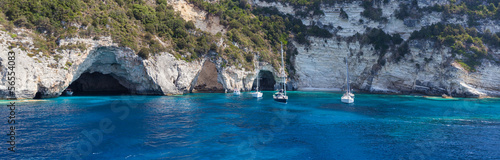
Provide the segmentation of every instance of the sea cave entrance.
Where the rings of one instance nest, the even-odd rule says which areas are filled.
[[[272,72],[265,70],[260,70],[259,73],[259,83],[260,87],[259,90],[263,90],[272,91],[274,90],[274,86],[275,86],[276,82],[275,80]],[[258,79],[256,78],[253,83],[252,89],[255,89],[257,85],[257,81]]]
[[[103,74],[98,72],[90,73],[85,71],[78,79],[71,83],[68,87],[70,89],[74,92],[73,95],[114,95],[131,94],[131,91],[126,87],[121,84],[113,75],[109,74]]]
[[[199,74],[197,78],[196,83],[192,91],[194,93],[222,93],[224,92],[224,88],[222,84],[218,82],[218,74],[217,69],[214,63],[209,61],[205,61]]]

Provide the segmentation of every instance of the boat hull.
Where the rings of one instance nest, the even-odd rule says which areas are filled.
[[[261,98],[263,94],[262,92],[255,92],[251,93],[252,95],[252,97],[257,98]]]
[[[65,95],[70,96],[74,95],[73,94],[73,92],[71,91],[65,91]]]
[[[280,95],[275,95],[277,94],[273,95],[273,99],[278,102],[287,103],[288,99],[288,96]]]
[[[287,103],[287,99],[283,99],[275,98],[274,100],[278,102],[285,103]]]
[[[341,100],[341,102],[346,103],[353,103],[354,101],[354,99],[349,97],[349,98],[342,97]]]

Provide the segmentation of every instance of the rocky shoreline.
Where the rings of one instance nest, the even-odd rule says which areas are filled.
[[[131,50],[127,48],[119,47],[108,37],[103,37],[99,40],[83,39],[77,39],[61,40],[60,45],[63,46],[68,44],[83,43],[88,46],[86,50],[82,51],[76,49],[66,50],[62,50],[50,56],[46,56],[41,53],[29,53],[33,43],[29,37],[19,38],[15,39],[11,37],[4,31],[0,31],[0,37],[4,40],[0,45],[0,58],[2,74],[1,73],[2,84],[0,84],[0,99],[12,98],[8,95],[6,80],[7,76],[6,71],[7,52],[12,51],[16,53],[16,67],[15,69],[17,82],[16,85],[15,98],[28,99],[35,97],[37,93],[41,94],[41,98],[45,98],[58,97],[71,83],[75,81],[84,73],[95,73],[108,74],[117,80],[123,86],[129,89],[131,93],[145,95],[168,95],[188,93],[192,91],[195,86],[205,61],[210,61],[211,59],[207,57],[197,61],[189,62],[177,59],[172,55],[168,53],[159,53],[147,60],[142,59]],[[240,88],[243,90],[249,90],[252,86],[257,70],[251,71],[247,71],[243,69],[238,69],[234,66],[222,67],[217,60],[213,60],[215,65],[211,66],[217,72],[216,82],[220,83],[225,91],[231,91],[235,88]],[[25,50],[18,47],[14,47],[10,50],[10,44],[19,41],[25,42],[30,48]],[[274,73],[273,68],[266,64],[263,69],[271,69],[270,71]]]
[[[0,44],[1,55],[2,83],[0,87],[0,99],[9,99],[6,81],[7,73],[6,58],[7,52],[12,51],[16,52],[16,74],[18,82],[15,90],[16,98],[27,99],[34,98],[37,93],[43,98],[58,97],[71,83],[75,81],[84,73],[94,73],[109,74],[134,94],[149,95],[168,95],[190,93],[197,86],[197,82],[210,81],[211,85],[218,85],[217,90],[229,92],[238,87],[244,91],[251,90],[258,71],[270,71],[274,77],[275,81],[279,80],[273,67],[268,64],[264,64],[252,71],[248,71],[231,66],[221,66],[221,59],[206,57],[197,61],[189,62],[178,60],[172,55],[168,53],[162,53],[152,56],[149,60],[144,60],[138,56],[130,49],[119,47],[108,38],[104,37],[99,40],[81,39],[62,40],[61,45],[76,43],[84,43],[88,46],[86,50],[63,50],[51,56],[61,57],[57,59],[17,48],[9,49],[9,42],[23,41],[31,44],[29,37],[22,39],[13,39],[6,32],[0,31],[0,35],[5,41]],[[426,41],[415,41],[411,46],[411,55],[406,57],[402,62],[396,63],[389,62],[377,71],[372,73],[377,57],[370,53],[371,46],[362,46],[358,44],[347,44],[346,42],[329,40],[326,44],[323,39],[312,39],[312,47],[308,48],[295,44],[299,52],[294,58],[295,75],[291,75],[290,89],[303,90],[327,90],[332,88],[341,89],[345,84],[343,60],[345,53],[353,53],[352,57],[359,57],[349,61],[353,89],[371,93],[398,94],[420,94],[437,96],[445,94],[455,97],[475,97],[500,96],[500,68],[497,64],[487,63],[476,72],[470,73],[453,64],[448,58],[450,54],[446,48],[428,49],[432,44]],[[199,79],[205,62],[211,62],[211,72],[206,74],[218,74],[210,79]],[[425,62],[426,57],[421,55],[431,55],[433,60]],[[414,68],[415,64],[422,64],[420,69]],[[338,52],[333,54],[329,53],[330,49]],[[328,47],[313,47],[315,46],[330,46]]]

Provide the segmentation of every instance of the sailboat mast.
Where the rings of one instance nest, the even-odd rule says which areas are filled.
[[[260,72],[259,70],[257,77],[257,85],[256,92],[259,92],[259,85],[260,77],[259,79]],[[259,62],[258,61],[258,66],[260,66]]]
[[[348,60],[346,56],[346,72],[347,78],[346,76],[347,89],[347,93],[350,93],[349,76],[348,67],[348,61],[347,63]]]
[[[259,80],[260,82],[259,78],[259,74],[258,72],[257,81],[257,86],[256,90],[258,93],[259,89]]]
[[[284,61],[283,54],[283,50],[282,41],[281,43],[281,55],[282,65],[283,81],[284,85],[283,86],[285,97],[286,95],[286,78],[285,80],[286,76],[285,78],[286,74],[284,68]]]

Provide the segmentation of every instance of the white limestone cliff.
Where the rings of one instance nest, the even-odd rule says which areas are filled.
[[[393,14],[400,2],[392,0],[389,4],[381,5],[384,17],[388,19],[387,24],[370,20],[360,15],[363,10],[359,1],[323,6],[324,16],[301,18],[304,24],[309,25],[313,23],[334,26],[336,35],[332,38],[322,38],[308,37],[312,45],[306,46],[292,42],[299,54],[292,56],[292,64],[295,69],[290,76],[293,87],[302,90],[341,90],[345,85],[345,57],[348,57],[352,88],[377,93],[386,93],[439,95],[444,94],[466,97],[500,96],[500,64],[486,60],[473,72],[468,72],[456,63],[449,48],[436,48],[431,41],[409,41],[410,51],[398,62],[392,58],[395,53],[390,50],[382,58],[377,54],[373,46],[349,40],[346,37],[365,32],[367,28],[379,28],[390,34],[401,34],[406,41],[409,37],[410,33],[423,27],[442,21],[442,14],[434,12],[423,16],[415,25],[410,27],[403,21],[395,18]],[[211,61],[215,63],[217,74],[217,80],[228,93],[235,89],[250,90],[259,71],[271,71],[275,80],[279,81],[276,70],[269,64],[263,63],[251,70],[240,69],[236,66],[226,66],[222,59],[216,59],[205,57],[197,61],[189,62],[177,59],[169,53],[158,53],[145,60],[139,57],[130,49],[117,46],[108,36],[98,40],[74,38],[61,40],[59,46],[78,43],[85,44],[86,49],[82,51],[75,49],[63,49],[47,56],[40,53],[33,53],[33,39],[28,36],[21,36],[14,38],[4,31],[0,31],[0,80],[0,99],[8,98],[7,69],[7,52],[13,50],[16,54],[16,98],[33,98],[37,92],[43,97],[56,97],[82,74],[96,72],[111,75],[134,94],[148,94],[165,95],[189,93],[193,90],[205,61]],[[169,1],[185,20],[194,20],[196,28],[212,33],[225,32],[225,28],[218,23],[217,17],[212,17],[183,0]],[[252,5],[276,7],[282,13],[294,14],[293,7],[274,2],[270,3],[254,0]],[[496,32],[500,30],[497,21],[486,21],[477,29],[481,31],[489,30]],[[428,0],[418,0],[419,7],[449,3],[445,0],[434,1]],[[466,17],[443,20],[449,23],[466,24]],[[350,17],[346,20],[339,18],[340,8],[344,9]],[[500,57],[499,49],[491,48],[493,56]],[[18,35],[29,31],[15,29]],[[24,47],[17,47],[11,44],[21,42]],[[218,46],[223,46],[225,42],[221,40]],[[384,64],[379,61],[384,58]]]
[[[198,8],[184,0],[169,0],[168,3],[173,7],[175,11],[179,12],[181,17],[187,21],[192,21],[196,25],[194,26],[200,29],[200,30],[208,32],[212,34],[216,34],[219,32],[224,33],[226,32],[226,28],[222,25],[220,23],[220,18],[217,16],[210,15],[205,11]]]
[[[412,32],[426,26],[443,21],[442,14],[437,12],[425,14],[413,25],[408,25],[402,20],[397,19],[393,14],[399,7],[400,1],[391,1],[387,4],[380,4],[384,16],[388,19],[387,23],[372,21],[360,15],[363,10],[360,0],[346,3],[338,3],[334,5],[324,5],[320,8],[324,12],[324,16],[319,16],[300,18],[305,25],[311,25],[313,22],[320,25],[330,25],[335,28],[329,31],[337,34],[332,38],[324,38],[308,37],[312,45],[306,46],[293,42],[299,54],[293,57],[295,72],[293,76],[297,90],[341,90],[345,85],[345,57],[349,57],[349,65],[351,80],[351,86],[356,89],[369,92],[409,94],[414,93],[430,95],[438,95],[445,94],[466,97],[499,96],[500,78],[498,72],[500,65],[496,63],[485,61],[482,66],[478,68],[476,72],[468,72],[456,63],[449,48],[436,48],[431,41],[409,41],[411,52],[406,54],[398,63],[390,57],[394,54],[390,51],[380,58],[384,59],[384,65],[379,64],[379,57],[372,45],[364,45],[357,42],[351,42],[345,38],[359,33],[363,34],[367,28],[378,28],[389,34],[399,34],[407,41]],[[264,7],[275,7],[282,13],[295,15],[294,7],[276,2],[269,3],[264,1],[254,0],[253,5]],[[480,32],[487,30],[498,31],[498,22],[492,21],[486,21],[478,28]],[[443,0],[435,1],[423,0],[418,0],[419,7],[431,6],[435,4],[443,5],[450,2]],[[466,18],[443,19],[448,23],[453,23],[466,25]],[[341,7],[348,14],[349,18],[344,20],[339,16]]]
[[[99,40],[84,39],[74,38],[60,41],[60,46],[70,44],[83,43],[88,47],[83,51],[76,49],[69,49],[58,51],[52,55],[46,56],[40,53],[31,53],[33,48],[33,43],[30,37],[17,38],[13,38],[6,32],[0,30],[0,36],[3,40],[0,44],[0,68],[1,72],[0,95],[0,99],[11,98],[8,94],[7,74],[8,52],[12,51],[16,53],[15,68],[16,80],[15,89],[15,98],[34,98],[37,93],[43,98],[57,97],[73,82],[79,78],[83,73],[96,73],[108,74],[117,79],[120,84],[127,88],[134,94],[147,94],[162,95],[181,94],[190,92],[195,83],[195,79],[201,70],[203,62],[207,59],[190,62],[179,60],[169,53],[159,53],[145,60],[136,55],[133,51],[127,48],[119,47],[113,42],[110,37],[104,37]],[[231,90],[236,87],[240,87],[245,90],[250,90],[254,77],[256,71],[247,71],[230,67],[220,67],[218,71],[225,88]],[[9,49],[10,44],[17,42],[23,42],[29,46],[29,50],[25,50],[15,46],[11,49]],[[53,57],[59,57],[57,60]]]
[[[398,62],[390,58],[394,53],[390,51],[384,55],[388,61],[383,65],[377,64],[378,56],[371,45],[360,45],[358,42],[348,43],[342,40],[338,41],[334,39],[310,38],[311,42],[311,46],[307,47],[299,44],[294,44],[297,48],[299,54],[295,56],[295,66],[296,72],[295,79],[298,90],[341,90],[345,85],[345,57],[348,57],[351,86],[355,89],[377,93],[386,93],[409,94],[415,93],[429,95],[439,95],[444,94],[465,97],[500,96],[500,65],[496,63],[485,61],[482,66],[478,68],[476,72],[468,72],[455,62],[450,49],[445,47],[441,48],[435,48],[433,42],[427,41],[409,41],[410,51]]]

